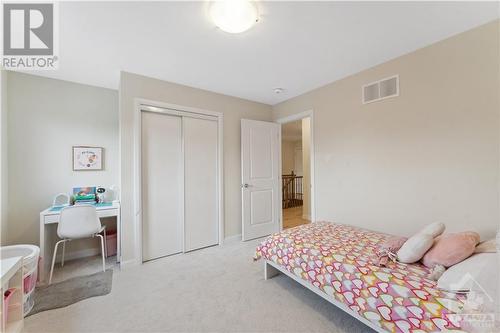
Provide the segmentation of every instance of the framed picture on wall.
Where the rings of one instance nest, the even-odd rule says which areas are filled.
[[[73,146],[73,171],[98,170],[103,170],[104,148],[100,147],[80,146]]]

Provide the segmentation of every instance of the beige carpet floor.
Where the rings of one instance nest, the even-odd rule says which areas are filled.
[[[243,243],[234,241],[226,245],[160,259],[121,271],[115,268],[112,292],[105,296],[90,298],[64,308],[42,312],[25,319],[25,332],[373,332],[369,328],[284,275],[277,276],[266,282],[263,278],[263,265],[261,261],[253,262],[252,258],[257,241]],[[87,265],[81,270],[88,274],[91,260],[69,262],[57,276],[74,276],[80,263]],[[100,265],[94,264],[96,272]]]

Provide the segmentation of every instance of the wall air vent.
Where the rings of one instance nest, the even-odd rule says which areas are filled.
[[[399,77],[400,76],[396,75],[391,77],[380,80],[363,86],[362,89],[362,103],[365,104],[393,97],[399,96]]]

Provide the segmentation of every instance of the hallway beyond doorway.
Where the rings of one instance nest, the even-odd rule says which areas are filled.
[[[294,120],[281,123],[281,161],[282,175],[281,180],[282,214],[283,220],[282,227],[285,229],[308,223],[311,218],[311,174],[313,169],[311,165],[311,117],[308,115],[304,117]]]
[[[303,216],[302,210],[303,206],[300,206],[296,207],[284,209],[283,210],[283,229],[285,229],[295,227],[303,224],[307,224],[311,222],[310,221],[305,219],[301,216]]]

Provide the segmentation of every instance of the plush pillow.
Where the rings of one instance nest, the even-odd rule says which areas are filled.
[[[397,253],[397,261],[404,263],[413,263],[419,261],[433,244],[434,237],[430,234],[418,233],[417,234],[409,238],[402,246]]]
[[[394,260],[397,252],[401,247],[408,239],[404,237],[395,236],[388,239],[376,248],[377,261],[375,264],[379,266],[387,266],[390,259]]]
[[[396,253],[408,239],[409,238],[403,237],[395,236],[388,239],[379,246],[378,249],[380,251],[388,251],[394,253]]]
[[[437,285],[439,289],[453,292],[462,291],[468,291],[477,287],[474,284],[478,283],[486,292],[491,293],[490,297],[496,297],[498,289],[498,274],[499,266],[497,254],[489,253],[481,253],[479,254],[474,254],[465,260],[447,269],[438,280]]]
[[[476,247],[474,251],[474,253],[493,253],[497,252],[496,246],[496,242],[495,238],[490,240],[479,243]]]
[[[473,232],[462,232],[460,233],[453,233],[444,235],[437,238],[436,239],[432,247],[423,257],[422,262],[427,267],[432,268],[436,265],[441,265],[447,267],[454,265],[462,261],[471,255],[474,251],[476,246],[480,239],[479,233]]]
[[[435,238],[442,234],[443,233],[445,229],[445,225],[443,223],[437,222],[433,222],[435,223],[432,223],[423,228],[419,233],[425,234],[429,234],[433,236]]]

